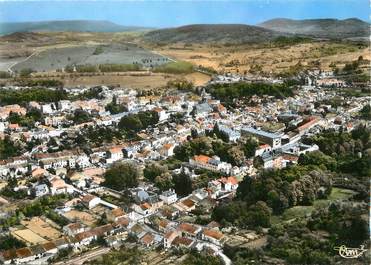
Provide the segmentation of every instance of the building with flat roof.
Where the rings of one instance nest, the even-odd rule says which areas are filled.
[[[261,130],[252,128],[253,127],[245,127],[241,129],[241,134],[244,135],[251,136],[256,138],[261,142],[267,144],[269,144],[273,149],[277,148],[281,146],[281,141],[282,135]]]

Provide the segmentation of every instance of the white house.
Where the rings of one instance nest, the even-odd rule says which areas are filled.
[[[72,185],[66,184],[64,180],[56,176],[54,176],[49,180],[50,184],[50,190],[52,195],[66,193],[73,193],[74,191],[74,189]]]
[[[91,209],[95,207],[99,204],[100,204],[101,200],[99,197],[94,196],[90,194],[88,194],[84,196],[81,199],[81,201],[90,209]]]
[[[238,181],[235,176],[232,176],[228,177],[223,177],[218,180],[222,185],[222,189],[227,192],[232,191],[233,191],[237,190],[238,186]]]
[[[35,195],[36,197],[40,197],[45,195],[49,193],[49,189],[47,185],[45,184],[38,184],[40,185],[36,185],[34,188]]]
[[[168,115],[167,115],[165,110],[159,107],[154,107],[156,108],[151,109],[157,113],[159,121],[162,121],[167,119],[168,117]]]
[[[228,163],[220,161],[220,157],[214,156],[211,158],[207,156],[203,155],[195,155],[194,157],[189,159],[189,164],[192,166],[209,170],[214,171],[221,172],[227,174],[229,174],[232,168],[232,165]]]
[[[81,233],[85,231],[85,227],[82,224],[78,223],[71,223],[63,227],[63,232],[68,235],[71,236],[73,236],[79,233]]]
[[[171,190],[165,191],[158,197],[163,201],[164,201],[165,204],[171,204],[176,202],[178,198],[177,199],[177,195],[174,190],[170,189]]]
[[[202,230],[201,236],[203,240],[208,241],[218,246],[222,246],[222,243],[224,239],[224,235],[219,231],[215,229],[206,229],[206,228]]]
[[[122,147],[120,146],[118,147],[113,147],[108,150],[107,155],[107,160],[106,158],[107,163],[113,163],[124,158],[124,153],[123,155]]]

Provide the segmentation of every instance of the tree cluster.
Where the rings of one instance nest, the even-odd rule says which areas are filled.
[[[44,103],[55,102],[62,100],[68,99],[68,95],[65,91],[58,89],[53,90],[44,88],[32,88],[28,89],[14,90],[10,90],[0,89],[0,100],[1,104],[5,105],[18,104],[25,104],[31,101],[44,102]]]
[[[159,122],[159,118],[157,113],[153,111],[146,111],[144,112],[140,112],[136,114],[130,114],[121,118],[121,119],[118,125],[119,128],[128,132],[133,134],[145,129],[149,126],[154,125]]]
[[[204,136],[200,136],[202,137],[197,137],[179,146],[175,147],[174,152],[176,158],[182,161],[187,161],[195,155],[219,156],[222,161],[228,162],[234,165],[240,166],[244,163],[245,159],[255,153],[256,143],[249,140],[248,141],[235,144],[227,143],[219,139],[214,139]]]
[[[115,190],[121,191],[129,188],[136,187],[138,183],[139,173],[137,166],[133,163],[125,162],[121,163],[117,163],[115,164],[106,171],[105,176],[105,180],[102,185]]]
[[[357,177],[367,177],[371,175],[370,156],[369,152],[367,150],[371,147],[370,138],[370,130],[365,126],[360,125],[351,132],[337,132],[329,130],[305,140],[305,143],[312,144],[317,144],[322,153],[318,153],[308,154],[300,158],[299,162],[304,165],[309,163],[313,163],[317,165],[323,166],[330,170],[340,173],[352,174]]]
[[[325,265],[343,261],[343,258],[334,254],[334,247],[343,245],[350,246],[358,246],[365,243],[369,237],[369,231],[367,221],[361,216],[369,212],[366,207],[360,208],[351,203],[333,203],[327,208],[320,209],[312,213],[308,220],[304,220],[275,225],[270,229],[269,234],[268,245],[265,252],[272,256],[285,260],[290,264],[321,264]],[[363,260],[367,262],[367,257],[365,254],[359,261]]]
[[[221,100],[228,103],[233,102],[234,99],[240,99],[247,98],[251,97],[255,95],[260,96],[268,95],[269,96],[273,96],[277,98],[284,98],[289,96],[293,96],[293,88],[286,84],[276,84],[254,83],[249,83],[239,82],[241,83],[223,84],[215,84],[208,87],[207,90],[212,96]]]

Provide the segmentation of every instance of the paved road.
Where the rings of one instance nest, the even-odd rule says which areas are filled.
[[[86,261],[91,260],[106,253],[110,251],[110,248],[106,248],[101,248],[91,251],[85,253],[80,256],[74,258],[66,261],[63,261],[59,262],[53,264],[55,265],[81,265]]]

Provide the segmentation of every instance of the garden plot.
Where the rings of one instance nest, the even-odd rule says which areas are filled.
[[[15,237],[19,239],[27,244],[37,244],[44,243],[48,242],[48,241],[40,236],[29,229],[19,229],[21,230],[12,231],[11,234]]]

